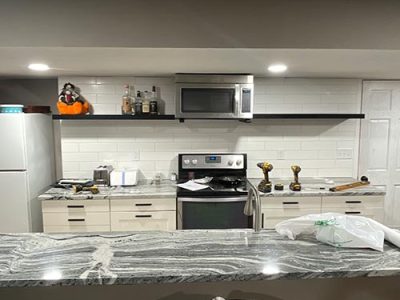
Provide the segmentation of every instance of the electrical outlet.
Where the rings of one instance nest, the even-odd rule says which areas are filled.
[[[279,150],[277,153],[277,159],[279,160],[283,160],[285,158],[284,151],[283,150]]]
[[[352,159],[353,157],[353,149],[349,149],[344,148],[340,149],[337,149],[336,152],[336,159]]]

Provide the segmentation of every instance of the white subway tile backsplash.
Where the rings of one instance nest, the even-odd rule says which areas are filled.
[[[109,94],[100,94],[98,95],[97,96],[97,102],[95,103],[102,104],[108,104],[121,105],[121,98],[122,96],[115,95]]]
[[[117,145],[116,144],[108,143],[82,143],[79,147],[80,152],[109,152],[116,151],[117,147]]]
[[[116,114],[121,112],[121,106],[116,104],[95,104],[97,105],[93,105],[93,113],[96,114]]]
[[[62,152],[66,152],[64,153],[71,152],[79,152],[79,143],[73,143],[63,142],[61,148],[62,146]]]
[[[177,155],[177,153],[173,152],[156,152],[146,151],[140,153],[140,159],[146,161],[169,161],[174,159]]]
[[[62,153],[62,158],[63,162],[83,162],[88,161],[92,162],[94,161],[98,161],[98,153]]]
[[[102,165],[98,162],[81,162],[80,161],[79,166],[80,171],[92,171],[100,165]]]
[[[177,154],[185,152],[244,152],[248,154],[248,177],[262,177],[262,172],[255,163],[268,160],[275,166],[271,177],[292,177],[290,166],[298,162],[302,167],[301,176],[356,176],[355,163],[357,159],[359,120],[254,120],[250,125],[234,121],[212,121],[190,120],[184,123],[173,121],[76,121],[64,122],[61,127],[63,170],[64,177],[91,177],[93,168],[101,164],[110,163],[117,168],[141,169],[141,176],[153,178],[156,172],[161,172],[163,177],[168,177],[170,173],[177,171]],[[361,95],[361,81],[350,79],[255,78],[255,101],[254,105],[256,113],[333,113],[337,112],[356,113],[360,111]],[[121,114],[121,99],[125,84],[132,85],[134,91],[150,90],[154,84],[160,98],[159,107],[165,107],[165,113],[175,114],[175,86],[173,77],[75,77],[65,76],[59,78],[59,89],[68,80],[80,88],[83,96],[91,103],[95,114]],[[337,149],[353,149],[353,157],[349,159],[337,159]]]

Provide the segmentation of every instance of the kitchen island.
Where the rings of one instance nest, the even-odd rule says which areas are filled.
[[[141,295],[140,299],[210,299],[217,296],[239,299],[329,299],[327,295],[347,295],[359,290],[364,292],[363,299],[398,299],[394,298],[370,298],[365,292],[372,289],[371,293],[383,295],[388,292],[400,292],[400,286],[392,283],[400,279],[400,250],[387,243],[383,253],[367,249],[339,249],[321,243],[312,238],[292,241],[282,237],[273,231],[266,230],[256,233],[251,230],[189,230],[169,232],[143,232],[91,234],[0,234],[0,299],[51,299],[55,297],[59,299],[87,299],[92,296],[98,299],[108,299],[112,296]],[[319,296],[314,294],[309,289],[319,290]]]

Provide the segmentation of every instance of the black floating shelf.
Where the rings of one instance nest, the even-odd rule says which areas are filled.
[[[255,114],[253,115],[253,119],[363,119],[365,118],[365,114],[348,114],[332,113],[330,114],[326,113],[301,114],[294,113],[290,114]]]
[[[51,117],[55,120],[175,120],[175,116],[173,115],[133,115],[104,115],[98,114],[96,115],[54,115]]]
[[[54,115],[52,116],[54,120],[176,120],[175,115],[133,115],[119,115],[115,114],[103,115],[100,114],[96,115]],[[321,113],[309,114],[293,114],[254,114],[252,119],[364,119],[366,115],[362,114],[325,114]],[[185,119],[178,119],[182,122]],[[251,122],[251,119],[245,121]]]

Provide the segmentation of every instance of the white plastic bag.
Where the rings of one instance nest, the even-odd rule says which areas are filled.
[[[383,252],[384,238],[400,248],[400,233],[383,225],[378,222],[366,217],[350,215],[346,215],[337,213],[325,213],[323,214],[313,214],[291,219],[278,223],[275,227],[276,231],[281,235],[286,236],[290,239],[294,240],[298,235],[305,234],[309,235],[314,234],[318,240],[336,247],[357,248],[370,248]]]

